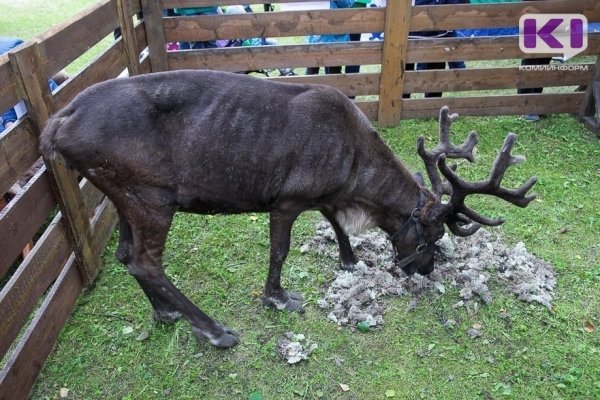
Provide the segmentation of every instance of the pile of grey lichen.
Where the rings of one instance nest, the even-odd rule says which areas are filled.
[[[448,286],[458,287],[460,300],[454,306],[477,309],[481,302],[488,304],[493,300],[488,284],[492,281],[527,302],[536,301],[551,309],[553,289],[556,283],[555,274],[551,266],[528,252],[522,242],[511,247],[506,245],[498,234],[481,229],[475,234],[466,238],[446,236],[438,242],[435,271],[428,276],[414,275],[409,277],[394,265],[391,245],[384,233],[379,230],[370,231],[350,239],[353,249],[361,260],[353,271],[338,271],[334,280],[329,286],[323,299],[318,301],[319,306],[328,311],[328,318],[340,325],[354,325],[363,321],[372,326],[382,325],[386,306],[382,301],[386,295],[411,295],[410,308],[414,308],[422,295],[434,292],[444,294]],[[317,235],[301,247],[301,252],[314,252],[326,256],[325,260],[331,260],[331,268],[337,268],[338,250],[334,232],[326,221],[317,223]]]

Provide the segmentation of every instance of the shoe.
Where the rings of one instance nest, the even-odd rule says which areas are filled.
[[[295,74],[292,68],[280,68],[279,71],[281,76],[291,76],[295,75]]]
[[[528,115],[523,115],[523,119],[529,122],[536,122],[540,120],[540,116],[536,114],[526,114]]]

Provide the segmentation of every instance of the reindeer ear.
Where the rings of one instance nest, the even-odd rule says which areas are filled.
[[[426,225],[431,225],[444,223],[450,214],[451,208],[449,204],[443,204],[440,200],[436,198],[432,195],[428,195],[424,205],[421,211],[420,218],[422,223]]]

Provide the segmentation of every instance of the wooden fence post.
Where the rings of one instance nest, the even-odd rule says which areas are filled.
[[[164,33],[162,18],[162,0],[142,0],[142,9],[144,16],[144,25],[148,42],[150,63],[152,72],[168,71],[168,64],[166,50],[166,43]]]
[[[58,154],[54,160],[44,160],[51,177],[50,181],[63,214],[66,218],[70,237],[83,284],[87,286],[92,283],[97,274],[99,266],[99,260],[93,257],[91,242],[91,228],[89,220],[86,216],[84,203],[75,174],[66,168],[64,161]],[[21,92],[27,103],[28,115],[34,126],[35,131],[38,136],[53,112],[53,103],[52,96],[49,90],[48,79],[45,75],[41,60],[38,43],[32,42],[15,52],[9,53],[11,64]]]
[[[577,116],[579,120],[583,123],[590,129],[600,134],[600,117],[596,117],[600,114],[600,55],[596,61],[594,73],[592,80],[587,86],[587,88]]]
[[[402,97],[404,81],[409,29],[411,13],[411,0],[394,0],[387,2],[385,13],[385,22],[383,48],[383,57],[381,65],[381,77],[379,94],[378,123],[383,127],[397,125],[400,121],[402,108]]]
[[[117,10],[121,31],[121,35],[123,42],[125,51],[127,55],[129,74],[131,76],[140,74],[139,54],[137,52],[137,41],[134,26],[132,19],[132,15],[129,14],[130,7],[129,6],[129,0],[117,0]]]

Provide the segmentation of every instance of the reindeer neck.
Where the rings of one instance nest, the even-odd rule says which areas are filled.
[[[421,194],[423,189],[413,176],[403,165],[399,165],[399,167],[394,175],[389,177],[385,180],[385,184],[380,191],[376,200],[376,204],[378,204],[383,214],[390,215],[394,215],[400,217],[408,217],[417,206]]]
[[[391,154],[391,158],[383,157],[376,160],[371,160],[368,167],[360,169],[352,197],[356,200],[354,207],[358,207],[372,217],[373,224],[383,228],[388,222],[394,224],[399,220],[408,218],[419,202],[419,197],[423,190],[421,186],[405,166]]]

